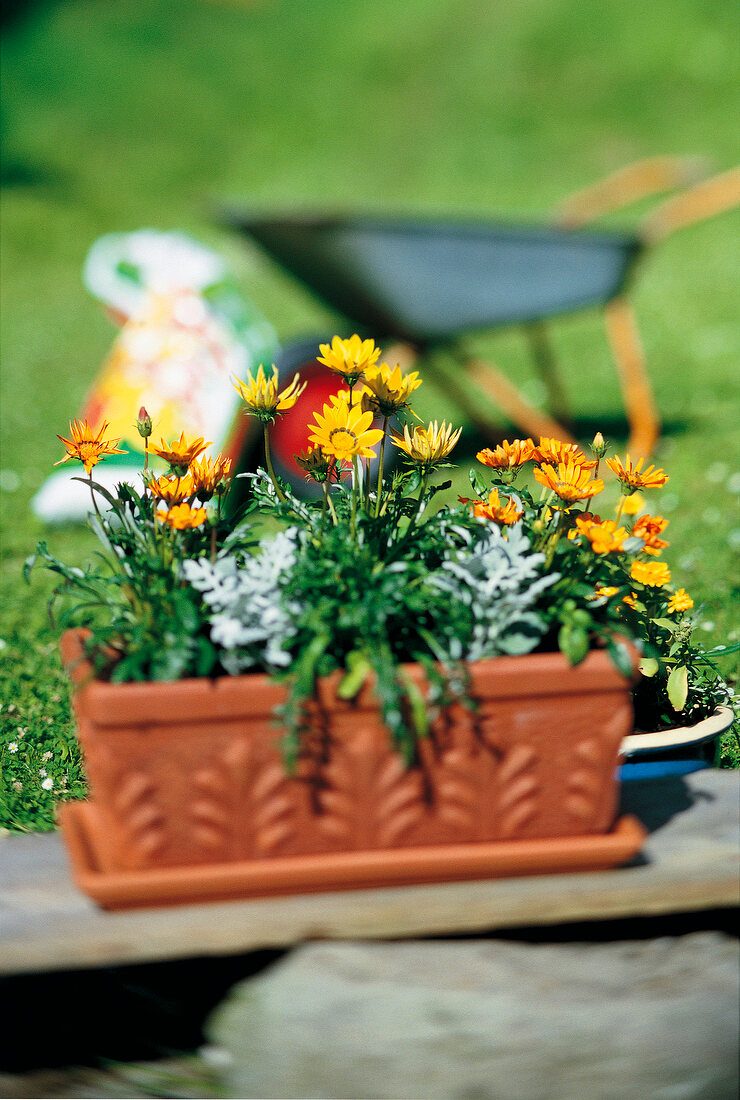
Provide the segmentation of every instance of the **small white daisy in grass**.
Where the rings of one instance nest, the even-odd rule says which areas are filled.
[[[8,748],[9,752],[14,754],[18,752],[18,743],[15,741],[9,743]]]
[[[47,777],[42,780],[41,786],[43,789],[48,791],[53,789],[54,785],[54,781],[51,777]]]

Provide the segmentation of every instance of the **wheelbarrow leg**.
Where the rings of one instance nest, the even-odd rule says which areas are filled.
[[[635,457],[650,455],[660,434],[660,422],[656,409],[651,385],[647,375],[645,360],[633,310],[626,298],[620,296],[611,300],[605,308],[605,320],[607,332],[617,368],[630,430],[628,450]]]
[[[532,356],[546,389],[548,397],[548,406],[557,421],[571,428],[571,421],[567,399],[560,378],[548,328],[543,322],[534,322],[523,327],[529,343]]]

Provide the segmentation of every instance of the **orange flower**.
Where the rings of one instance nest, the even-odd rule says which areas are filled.
[[[669,568],[665,562],[648,562],[634,561],[632,565],[630,574],[631,578],[649,587],[661,587],[669,583],[671,578]]]
[[[489,519],[501,526],[507,526],[515,523],[523,516],[523,511],[518,509],[514,500],[510,497],[500,498],[498,491],[495,487],[489,494],[488,504],[482,501],[464,501],[471,504],[474,516],[480,518]]]
[[[589,470],[596,468],[597,462],[593,460],[588,460],[577,444],[564,442],[558,439],[541,436],[538,446],[534,447],[532,456],[535,462],[540,464],[545,463],[556,465],[567,462],[570,458],[575,464]]]
[[[683,588],[679,588],[671,595],[667,607],[667,613],[681,612],[692,609],[694,605],[694,601]]]
[[[204,457],[192,463],[189,470],[189,475],[192,480],[195,493],[201,501],[207,501],[216,493],[222,493],[227,487],[227,480],[231,466],[231,460],[220,455],[213,459]]]
[[[72,459],[76,459],[82,463],[89,477],[93,468],[104,456],[111,454],[124,454],[129,452],[116,448],[119,438],[104,441],[103,437],[108,427],[108,422],[104,421],[96,435],[87,420],[81,421],[76,419],[70,422],[71,441],[61,436],[56,436],[64,445],[67,452],[64,457],[53,465],[58,465]]]
[[[161,511],[157,513],[157,519],[161,522],[166,523],[171,527],[178,530],[191,529],[201,526],[207,520],[207,513],[205,508],[194,509],[187,503],[182,503],[171,508],[167,512]]]
[[[168,445],[162,438],[160,447],[154,446],[150,448],[152,452],[170,464],[172,472],[176,474],[184,475],[190,465],[211,443],[206,443],[202,436],[187,444],[183,431],[179,440],[175,440]]]
[[[622,602],[632,609],[635,609],[637,601],[636,595],[634,592],[624,597]]]
[[[579,517],[575,520],[578,531],[587,538],[591,544],[594,554],[604,554],[621,550],[622,546],[629,534],[624,527],[617,528],[616,521],[610,520],[599,522],[594,522],[589,519],[583,519]]]
[[[586,466],[578,463],[571,456],[567,461],[558,463],[557,469],[551,465],[546,463],[534,471],[535,479],[541,484],[554,491],[562,501],[572,503],[581,499],[588,499],[600,493],[604,487],[603,479],[590,479],[590,469]]]
[[[191,475],[180,477],[174,476],[150,477],[147,482],[147,486],[153,497],[169,505],[175,505],[187,500],[194,494],[194,484]]]
[[[645,458],[640,458],[635,466],[627,453],[624,466],[617,454],[613,459],[606,459],[606,463],[617,476],[621,482],[625,493],[633,493],[636,489],[651,488],[662,488],[669,479],[662,469],[658,469],[653,465],[648,466],[645,470],[641,470]]]
[[[649,554],[655,555],[668,546],[669,542],[658,537],[667,526],[669,521],[660,516],[643,515],[636,520],[632,528],[631,534],[642,539],[644,543],[644,551]]]
[[[492,450],[487,448],[478,452],[476,457],[479,462],[491,468],[509,468],[518,467],[532,459],[534,448],[532,439],[516,439],[510,443],[506,439]]]
[[[616,586],[597,586],[591,599],[602,598],[611,598],[619,592],[619,588]]]

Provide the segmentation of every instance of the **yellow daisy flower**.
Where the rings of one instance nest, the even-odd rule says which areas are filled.
[[[662,587],[670,582],[671,577],[669,568],[665,562],[649,562],[633,561],[630,573],[631,578],[649,587]]]
[[[294,406],[298,398],[306,388],[307,383],[300,384],[299,374],[295,374],[290,384],[279,393],[278,388],[278,371],[276,366],[272,365],[272,376],[268,377],[261,364],[255,377],[248,371],[246,382],[242,382],[236,377],[231,382],[245,403],[247,414],[256,416],[264,423],[272,422],[278,414],[282,414]]]
[[[622,493],[629,494],[638,489],[663,487],[669,479],[663,470],[650,465],[643,470],[644,458],[640,458],[635,466],[627,453],[624,465],[617,454],[613,459],[606,459],[606,463],[617,476],[622,484]]]
[[[518,509],[515,500],[510,497],[500,497],[497,489],[493,488],[489,494],[488,502],[478,501],[462,501],[471,504],[474,516],[490,520],[501,526],[507,526],[516,523],[523,516],[523,510]]]
[[[628,535],[626,528],[622,527],[617,528],[616,521],[611,520],[596,522],[590,519],[584,519],[579,516],[576,521],[577,530],[589,540],[595,554],[604,554],[621,550],[622,546]]]
[[[363,412],[359,405],[355,405],[350,409],[348,405],[340,404],[335,405],[325,404],[322,413],[314,412],[316,425],[309,425],[309,441],[322,449],[325,455],[335,457],[338,462],[348,461],[355,457],[372,458],[376,455],[371,448],[383,438],[383,430],[371,428],[373,417],[371,412]]]
[[[576,443],[567,443],[555,438],[542,436],[533,451],[532,458],[539,464],[547,463],[554,466],[565,463],[570,459],[575,464],[587,469],[595,469],[597,465],[596,460],[588,460]]]
[[[167,511],[157,511],[157,519],[175,529],[180,530],[191,529],[201,526],[207,520],[207,513],[205,508],[193,508],[187,503],[182,503],[172,507]]]
[[[362,340],[356,333],[345,341],[335,334],[331,344],[319,344],[320,354],[316,360],[343,376],[348,385],[353,386],[367,370],[375,365],[381,353],[381,349],[376,347],[373,339]]]
[[[232,460],[219,455],[212,459],[204,457],[200,460],[192,463],[189,470],[189,474],[192,480],[195,493],[201,501],[208,501],[214,493],[223,494],[228,487],[228,479]]]
[[[667,613],[682,612],[694,608],[694,601],[683,588],[679,588],[671,595],[667,607]]]
[[[476,456],[477,460],[486,466],[497,469],[518,467],[531,460],[534,452],[534,444],[531,438],[517,439],[510,443],[505,439],[493,449],[486,448],[478,452]]]
[[[408,407],[409,396],[423,383],[416,370],[403,375],[399,363],[392,369],[384,362],[379,365],[367,368],[365,372],[365,394],[363,398],[363,407],[367,407],[377,415],[387,418]]]
[[[601,492],[604,487],[604,481],[599,478],[591,480],[591,470],[587,465],[579,463],[571,456],[566,461],[558,463],[557,468],[552,465],[545,463],[534,471],[535,479],[548,489],[552,489],[563,502],[572,503],[578,500],[591,498]]]
[[[443,421],[439,424],[435,421],[430,423],[427,428],[415,427],[412,434],[405,424],[403,437],[391,435],[392,442],[404,452],[412,463],[430,469],[449,455],[459,439],[462,429],[460,428],[453,432],[452,426]]]
[[[181,477],[167,475],[160,477],[150,476],[147,480],[146,484],[153,497],[170,506],[183,503],[195,494],[193,478],[188,474]]]
[[[76,459],[82,463],[89,477],[93,468],[104,456],[112,454],[124,454],[129,453],[116,447],[119,439],[106,440],[102,439],[108,428],[108,422],[104,421],[96,434],[86,419],[82,421],[75,419],[70,424],[71,440],[59,435],[56,437],[64,444],[67,453],[55,465],[59,465],[71,459]]]
[[[151,451],[170,465],[172,472],[181,476],[186,473],[190,464],[212,443],[204,441],[202,436],[189,443],[185,441],[184,431],[178,440],[174,440],[168,445],[163,438],[159,447],[152,445]]]

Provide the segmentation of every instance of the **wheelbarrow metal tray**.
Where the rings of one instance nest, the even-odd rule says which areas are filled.
[[[608,301],[622,289],[641,247],[639,240],[626,235],[536,227],[518,227],[495,223],[369,217],[253,215],[230,211],[225,220],[256,240],[274,260],[302,281],[329,305],[368,330],[422,342],[445,340],[467,331],[541,319]]]

